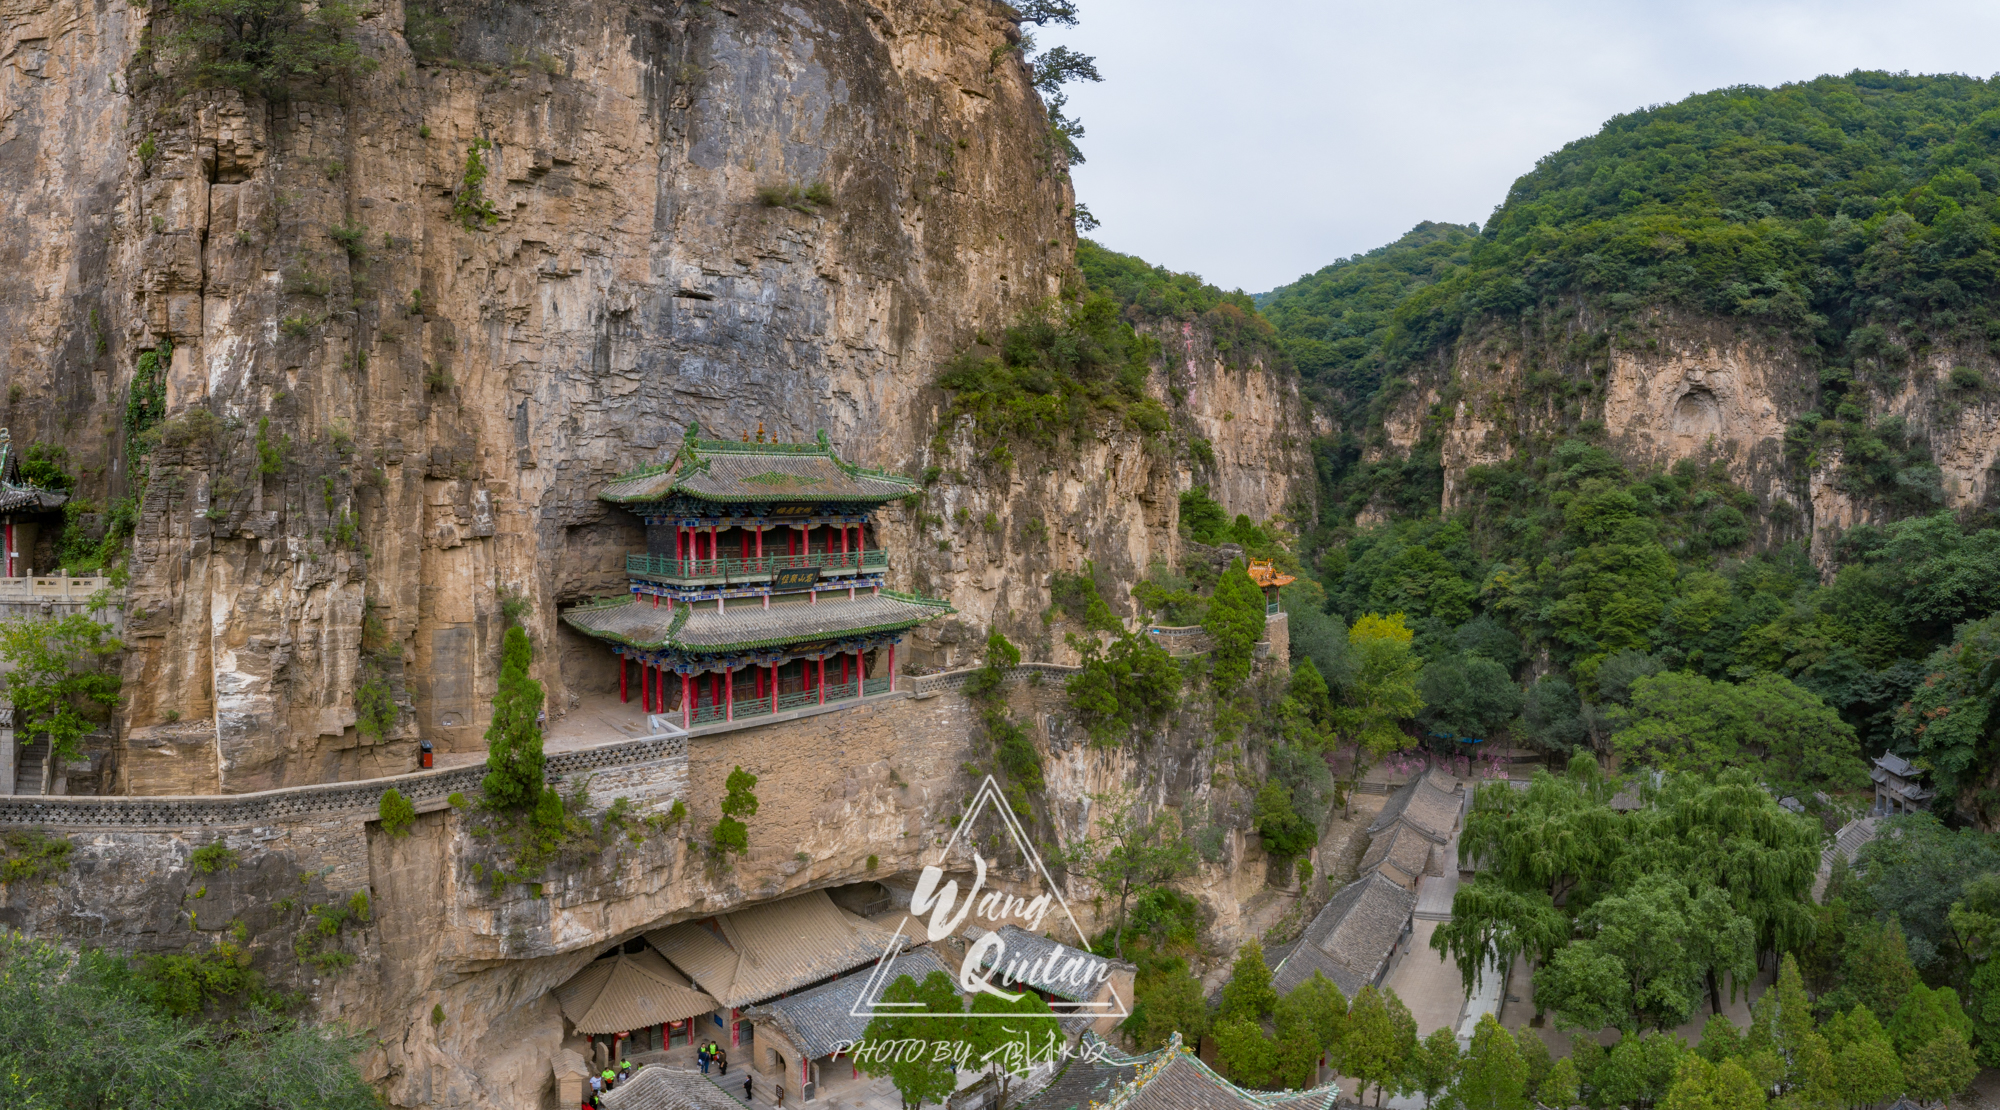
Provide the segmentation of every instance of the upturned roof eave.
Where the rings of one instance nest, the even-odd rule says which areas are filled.
[[[573,617],[583,606],[562,613],[563,620],[576,630],[597,639],[647,651],[672,650],[701,655],[722,655],[788,645],[906,630],[957,611],[946,602],[923,599],[909,601],[931,611],[905,619],[846,628],[720,644],[690,644],[677,642],[671,637],[656,641],[640,641],[613,631],[593,628],[576,622]]]

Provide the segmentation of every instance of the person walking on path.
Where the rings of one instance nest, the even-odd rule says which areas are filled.
[[[697,1060],[701,1073],[706,1076],[709,1072],[709,1067],[711,1058],[707,1046],[703,1045],[698,1051]]]
[[[743,1086],[744,1088],[744,1101],[747,1103],[751,1102],[753,1096],[752,1091],[753,1086],[751,1076],[746,1075]]]
[[[716,1060],[720,1069],[720,1074],[726,1076],[727,1072],[727,1058],[726,1051],[722,1050],[718,1047],[716,1054]]]
[[[601,1076],[594,1074],[588,1079],[591,1089],[591,1102],[593,1106],[597,1104],[604,1087],[604,1082]]]

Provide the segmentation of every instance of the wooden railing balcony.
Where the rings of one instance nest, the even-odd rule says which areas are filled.
[[[731,557],[688,559],[646,554],[627,555],[626,565],[628,576],[679,582],[727,582],[768,580],[784,569],[819,568],[821,575],[850,575],[888,568],[888,554],[886,548],[847,552],[820,552],[798,555],[769,555],[749,558]]]

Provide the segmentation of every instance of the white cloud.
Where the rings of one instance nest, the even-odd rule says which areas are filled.
[[[1072,88],[1071,111],[1085,122],[1088,163],[1074,170],[1079,196],[1103,222],[1098,241],[1174,269],[1191,270],[1224,287],[1267,290],[1342,257],[1387,243],[1421,220],[1482,221],[1539,157],[1589,134],[1618,113],[1731,84],[1773,85],[1856,68],[1987,75],[2000,68],[2000,5],[1949,2],[1878,3],[1711,0],[1679,4],[1562,0],[1532,2],[1312,3],[1295,0],[1241,0],[1223,4],[1173,0],[1084,0],[1082,26],[1037,33],[1044,46],[1064,42],[1097,57],[1106,82]]]

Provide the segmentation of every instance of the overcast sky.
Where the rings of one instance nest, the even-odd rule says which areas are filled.
[[[1483,223],[1514,180],[1543,155],[1590,133],[1615,114],[1732,84],[1774,85],[1857,68],[1992,75],[2000,71],[2000,3],[1717,0],[1642,4],[1623,0],[1308,2],[1296,0],[1080,0],[1083,22],[1078,28],[1044,28],[1036,35],[1043,46],[1065,43],[1097,57],[1104,84],[1071,86],[1070,112],[1086,123],[1085,164],[1073,170],[1078,195],[1104,223],[1093,236],[1107,246],[1231,288],[1260,292],[1393,240],[1421,220]]]

